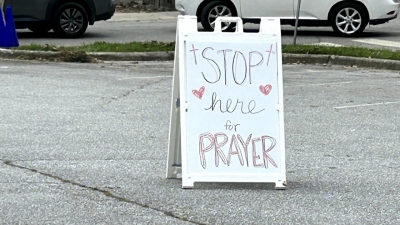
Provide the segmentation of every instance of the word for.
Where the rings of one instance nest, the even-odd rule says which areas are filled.
[[[227,131],[228,130],[233,130],[233,128],[236,132],[237,130],[237,126],[241,125],[239,124],[230,125],[233,123],[229,120],[228,119],[225,125],[224,125]]]
[[[221,113],[232,113],[238,108],[240,108],[242,114],[256,114],[261,112],[265,110],[266,109],[259,109],[258,112],[256,108],[257,106],[256,101],[252,100],[248,102],[247,107],[245,107],[245,103],[237,98],[235,104],[231,99],[227,99],[224,104],[222,101],[218,99],[217,93],[213,92],[211,101],[211,105],[209,108],[205,108],[205,110],[209,110],[213,111],[217,108]]]
[[[221,132],[221,133],[212,134],[210,133],[204,133],[199,136],[199,151],[201,166],[205,169],[207,168],[207,164],[205,154],[209,152],[214,148],[215,154],[215,166],[218,167],[220,159],[225,165],[230,166],[232,156],[237,156],[241,165],[244,166],[244,159],[246,162],[247,167],[249,167],[249,153],[251,148],[251,153],[250,160],[252,161],[252,165],[257,168],[262,168],[260,167],[268,168],[268,164],[271,163],[274,167],[278,168],[277,164],[269,154],[276,145],[276,140],[272,137],[268,136],[264,136],[252,138],[252,134],[249,135],[246,141],[238,134],[237,135],[233,134],[230,141],[228,153],[225,155],[222,149],[229,141],[227,134]],[[261,149],[262,161],[257,163],[257,160],[261,160],[260,156],[257,152],[257,144],[259,148],[261,143]],[[251,141],[251,147],[249,146]]]
[[[272,49],[273,46],[272,43],[270,49],[263,52],[255,51],[249,52],[247,58],[245,54],[240,51],[234,51],[231,49],[218,50],[216,54],[222,54],[221,57],[223,57],[223,65],[219,65],[216,58],[212,58],[208,52],[209,50],[215,51],[214,48],[210,47],[205,48],[202,52],[202,58],[206,60],[212,67],[214,71],[214,74],[206,74],[202,72],[203,77],[206,82],[213,84],[219,82],[223,76],[225,85],[229,84],[228,83],[228,72],[231,72],[232,79],[237,85],[241,85],[247,80],[249,84],[252,84],[252,72],[254,68],[263,65],[264,61],[264,57],[263,53],[267,53],[267,61],[265,64],[269,65],[270,58],[271,54],[276,54]],[[195,52],[197,50],[192,45],[193,49],[189,51],[193,51],[196,65],[197,65],[197,60]],[[234,58],[226,56],[232,53]],[[243,66],[237,66],[240,62]],[[229,70],[228,68],[232,68]]]

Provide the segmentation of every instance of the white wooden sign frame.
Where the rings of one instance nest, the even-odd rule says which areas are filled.
[[[285,189],[287,185],[286,180],[285,137],[284,129],[283,92],[282,63],[280,20],[277,18],[261,18],[260,29],[260,33],[243,33],[243,24],[241,18],[231,17],[221,17],[217,18],[214,32],[198,32],[197,27],[197,18],[193,16],[178,16],[173,81],[169,143],[167,170],[166,178],[178,178],[178,174],[182,173],[182,188],[193,188],[195,182],[234,182],[275,183],[275,189]],[[223,40],[227,43],[238,43],[242,42],[262,43],[266,42],[271,43],[276,43],[274,50],[276,55],[277,73],[277,100],[276,109],[278,113],[277,124],[278,148],[274,151],[279,151],[279,169],[271,173],[264,169],[265,173],[261,172],[254,173],[250,171],[218,172],[194,172],[188,169],[190,159],[188,155],[188,150],[197,150],[187,148],[188,131],[187,122],[188,109],[190,104],[187,97],[188,92],[187,85],[187,67],[186,62],[188,50],[186,45],[191,41],[204,41],[204,40],[212,42],[215,40]],[[236,22],[236,32],[230,33],[221,32],[221,22]]]

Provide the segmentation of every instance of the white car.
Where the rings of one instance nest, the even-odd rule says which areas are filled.
[[[368,24],[372,25],[383,24],[397,17],[399,10],[400,0],[302,0],[299,17],[299,26],[331,26],[335,32],[343,36],[354,36],[362,33]],[[237,16],[242,18],[245,23],[250,22],[257,23],[260,17],[277,17],[281,18],[281,24],[285,25],[294,25],[297,11],[298,0],[175,0],[175,8],[183,15],[192,15],[197,16],[198,20],[206,30],[211,31],[214,27],[215,19],[220,16]],[[222,30],[230,30],[236,25],[233,23],[222,23]]]

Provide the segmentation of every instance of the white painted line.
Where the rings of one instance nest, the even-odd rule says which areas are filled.
[[[109,22],[126,22],[130,21],[139,22],[151,22],[155,21],[170,20],[175,20],[178,18],[174,17],[161,17],[157,18],[145,18],[141,19],[135,18],[125,18],[117,19],[119,18],[107,20]]]
[[[148,79],[163,78],[172,78],[172,74],[171,76],[150,76],[134,77],[130,77],[117,79],[119,80],[123,80],[136,79]]]
[[[291,74],[297,74],[312,73],[322,73],[320,74],[326,73],[326,70],[316,70],[306,69],[305,73],[304,71],[287,71],[284,73]]]
[[[344,106],[334,107],[334,109],[343,109],[350,108],[363,107],[370,106],[385,105],[396,104],[400,104],[400,101],[396,101],[398,102],[384,102],[380,103],[364,104],[354,105],[348,106]]]
[[[318,86],[333,85],[348,84],[353,82],[348,81],[350,82],[342,82],[326,83],[311,84],[297,85],[285,85],[285,87],[297,87],[312,86]]]
[[[306,69],[306,73],[324,73],[327,71],[325,70],[318,70]],[[301,74],[299,73],[303,74],[305,72],[303,71],[286,71],[286,73],[295,74]]]
[[[0,69],[8,69],[10,67],[4,66],[0,66]]]
[[[376,39],[355,39],[351,41],[357,42],[369,44],[373,45],[377,45],[389,47],[393,47],[400,48],[400,42],[389,41]]]
[[[343,45],[327,42],[320,42],[318,43],[314,43],[310,45],[326,46],[335,47],[339,47],[343,46]]]

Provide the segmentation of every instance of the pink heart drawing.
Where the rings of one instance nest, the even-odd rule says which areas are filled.
[[[264,95],[268,95],[271,91],[272,89],[272,85],[270,84],[268,84],[264,86],[262,85],[261,84],[259,88],[260,90]]]
[[[198,90],[192,90],[192,92],[197,98],[202,99],[203,95],[205,91],[205,87],[203,86]]]

